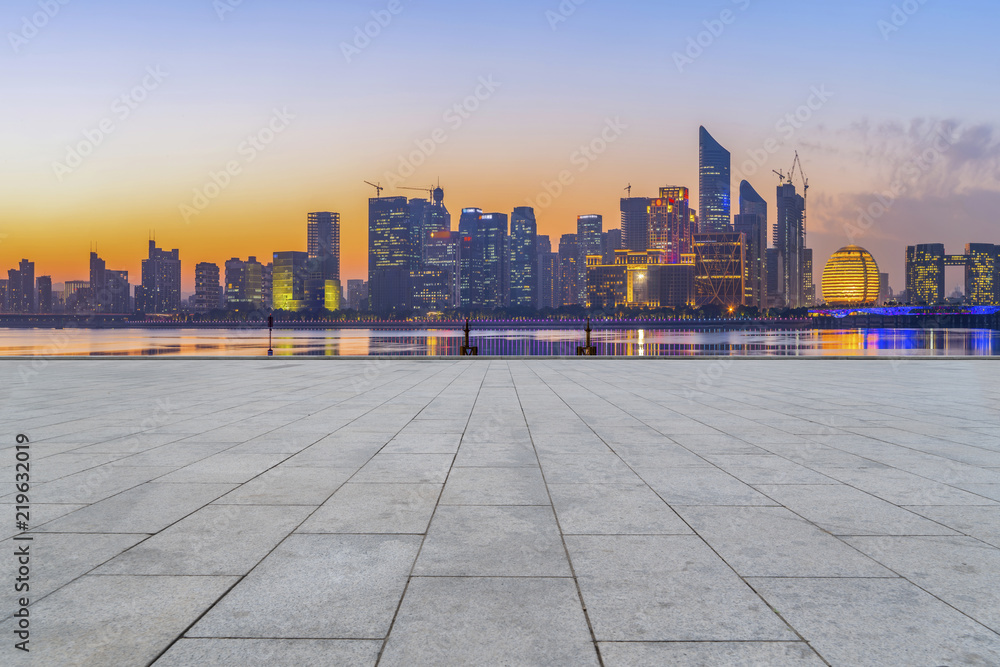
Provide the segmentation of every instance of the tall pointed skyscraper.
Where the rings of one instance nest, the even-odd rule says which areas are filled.
[[[731,210],[731,154],[715,140],[702,125],[700,131],[699,232],[704,233],[732,231]]]

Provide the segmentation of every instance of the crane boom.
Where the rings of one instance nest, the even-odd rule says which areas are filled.
[[[377,193],[377,197],[380,198],[381,194],[384,189],[380,184],[375,184],[368,181],[364,181],[364,183],[376,189]]]

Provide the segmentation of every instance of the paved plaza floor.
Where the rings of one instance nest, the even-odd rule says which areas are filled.
[[[0,591],[0,665],[284,665],[351,666],[552,665],[613,667],[675,665],[999,665],[1000,648],[1000,361],[679,360],[338,361],[274,359],[234,361],[132,360],[1,361]],[[15,438],[22,433],[30,443],[30,540],[15,541]],[[30,654],[16,650],[16,548],[30,544]]]

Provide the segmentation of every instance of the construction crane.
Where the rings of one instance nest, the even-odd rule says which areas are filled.
[[[803,214],[803,246],[807,247],[807,211],[808,191],[810,187],[809,181],[804,172],[798,152],[796,150],[793,164],[791,170],[787,176],[782,172],[775,170],[772,171],[780,178],[781,182],[790,185],[794,185],[794,177],[797,169],[802,180],[804,205]]]
[[[401,186],[397,189],[416,191],[427,192],[429,193],[429,201],[433,201],[433,197],[435,189],[435,185],[428,188],[421,188],[407,187]]]
[[[380,184],[375,184],[367,181],[363,181],[368,185],[376,189],[377,191],[377,198],[381,198],[381,194],[384,189]]]
[[[631,198],[631,195],[632,187],[630,183],[625,189],[628,193],[629,198]]]

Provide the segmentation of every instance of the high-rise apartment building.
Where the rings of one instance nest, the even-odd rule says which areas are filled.
[[[967,244],[965,253],[966,263],[966,299],[970,304],[978,306],[1000,304],[1000,293],[998,293],[998,271],[1000,271],[1000,246],[989,244]]]
[[[35,264],[24,258],[19,264],[18,269],[8,270],[8,311],[15,313],[32,313],[37,312],[35,275]]]
[[[213,263],[198,263],[195,270],[195,297],[194,306],[195,310],[203,312],[215,310],[221,308],[223,300],[220,280],[221,276],[219,266]]]
[[[802,301],[799,306],[811,308],[816,304],[816,286],[814,276],[813,249],[803,248],[802,277],[803,282],[802,291]]]
[[[552,251],[551,238],[547,235],[538,235],[537,242],[539,275],[538,286],[537,307],[541,309],[550,308],[558,308],[561,304],[559,254]]]
[[[227,305],[232,308],[240,308],[261,309],[263,302],[262,284],[263,268],[256,258],[251,255],[246,262],[234,257],[225,263],[225,295]]]
[[[908,246],[906,252],[906,289],[909,302],[914,305],[935,305],[944,301],[945,293],[945,248],[943,244],[921,244],[914,246]]]
[[[778,301],[784,306],[790,308],[800,308],[804,302],[804,226],[805,200],[801,195],[797,194],[795,186],[789,183],[783,183],[777,187],[777,217],[773,232],[773,244],[781,258],[782,274],[778,276],[776,285]]]
[[[768,244],[767,203],[755,190],[748,181],[743,180],[740,187],[740,214],[735,216],[734,231],[744,233],[746,241],[746,303],[764,311],[768,306],[767,248]]]
[[[653,201],[652,198],[621,198],[621,223],[622,249],[638,252],[642,252],[650,248],[650,208]]]
[[[181,262],[178,249],[166,251],[156,247],[155,241],[150,240],[148,258],[142,261],[142,283],[136,290],[136,309],[146,314],[166,314],[179,312],[181,305]]]
[[[38,302],[38,312],[42,314],[51,314],[53,311],[53,303],[52,280],[51,276],[40,276],[36,278]]]
[[[603,217],[599,215],[584,215],[578,217],[577,226],[577,244],[579,256],[577,262],[578,275],[577,280],[578,293],[575,303],[586,305],[588,300],[587,279],[587,257],[594,255],[603,255],[604,251],[603,236]]]
[[[537,309],[539,269],[538,265],[537,226],[534,210],[529,207],[514,208],[510,221],[510,307]]]
[[[380,315],[409,310],[412,306],[412,284],[411,273],[420,267],[415,266],[409,204],[405,197],[387,197],[369,199],[369,291],[370,311]]]
[[[732,231],[731,215],[731,153],[719,144],[705,128],[701,126],[700,135],[699,226],[698,231],[706,233]]]

